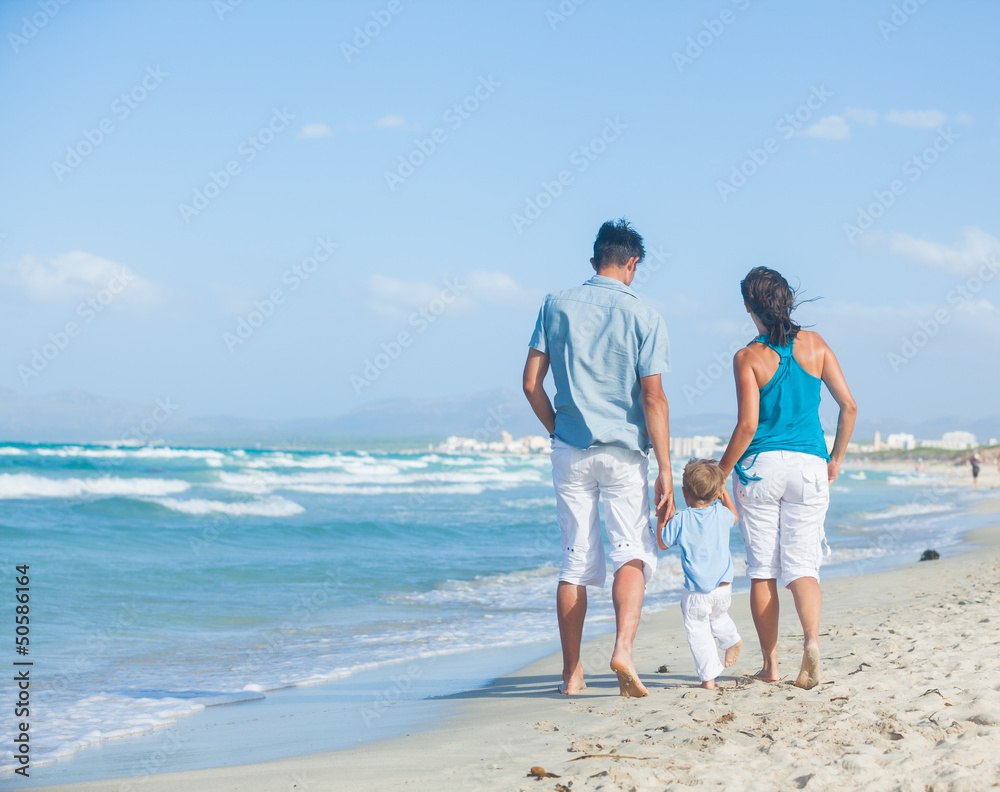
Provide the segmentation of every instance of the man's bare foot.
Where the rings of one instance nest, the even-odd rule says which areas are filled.
[[[627,661],[621,657],[613,656],[610,665],[611,669],[616,673],[620,689],[620,695],[624,697],[644,697],[648,695],[648,691],[639,679],[634,667],[630,660]]]
[[[564,681],[558,688],[559,693],[565,695],[575,695],[587,687],[584,681],[582,672],[577,676],[572,676],[568,679],[564,677]]]
[[[706,680],[701,683],[700,687],[707,690],[715,690],[715,684],[714,680]]]
[[[801,668],[794,686],[807,690],[811,689],[820,683],[820,660],[819,649],[816,645],[804,650]]]
[[[740,655],[742,644],[741,640],[734,645],[725,650],[724,667],[729,668],[737,662]]]

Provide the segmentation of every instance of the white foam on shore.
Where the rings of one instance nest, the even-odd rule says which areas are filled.
[[[45,707],[47,695],[43,691],[35,698],[37,708],[46,715],[31,723],[32,745],[46,748],[32,751],[31,765],[45,764],[72,754],[80,748],[106,740],[140,734],[175,721],[179,717],[213,706],[263,699],[262,693],[245,691],[149,691],[148,695],[130,694],[126,691],[93,693],[70,702],[62,701],[57,708]],[[12,772],[21,765],[13,760],[13,751],[5,750],[0,756],[0,774]]]
[[[83,495],[126,496],[159,496],[179,493],[187,490],[191,486],[187,481],[153,478],[100,477],[96,478],[52,478],[30,474],[0,474],[0,499],[27,498],[61,498],[78,497]]]
[[[228,502],[204,499],[189,499],[163,498],[149,499],[149,502],[155,503],[169,509],[191,515],[202,515],[218,513],[234,516],[257,516],[280,517],[293,516],[304,512],[305,508],[294,502],[278,496],[274,496],[263,500],[244,502]]]
[[[923,503],[908,503],[910,504],[897,505],[875,512],[862,512],[855,515],[859,519],[868,520],[889,519],[906,516],[913,516],[954,511],[954,504]]]
[[[449,492],[453,494],[477,494],[487,489],[493,490],[506,489],[532,484],[544,483],[546,479],[537,469],[503,470],[495,466],[440,472],[402,472],[395,464],[346,466],[342,472],[316,472],[283,474],[271,471],[249,470],[242,472],[220,471],[215,487],[252,494],[267,494],[277,490],[297,491],[330,494],[379,494],[416,492],[433,488],[437,492]],[[453,489],[456,485],[465,489]]]
[[[34,448],[33,452],[39,456],[71,458],[94,458],[98,459],[109,458],[119,459],[123,458],[146,459],[186,459],[219,460],[225,459],[225,452],[209,449],[177,449],[165,446],[109,447],[73,446],[65,446],[57,448]]]
[[[955,483],[941,476],[936,476],[928,474],[913,473],[902,475],[889,475],[886,479],[886,483],[893,486],[935,486],[950,485]]]

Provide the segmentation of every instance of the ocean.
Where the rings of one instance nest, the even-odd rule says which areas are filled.
[[[141,734],[217,705],[233,711],[318,682],[342,703],[338,722],[306,747],[332,751],[412,725],[401,703],[454,694],[554,650],[558,539],[548,457],[481,454],[396,453],[13,444],[0,448],[0,576],[11,613],[17,565],[27,565],[30,579],[30,642],[27,655],[15,656],[13,619],[6,618],[9,660],[31,661],[31,762],[37,766]],[[929,547],[946,555],[966,531],[984,522],[970,510],[986,494],[922,473],[851,467],[834,484],[826,531],[831,551],[823,575],[864,574],[915,560]],[[647,592],[645,609],[659,610],[678,602],[683,581],[678,554],[667,552]],[[613,627],[610,585],[603,591],[591,591],[588,636]],[[18,695],[9,678],[2,684],[4,736],[14,731],[11,705]],[[0,749],[0,778],[9,780],[17,764],[6,736]],[[745,587],[742,541],[734,527],[731,545],[737,570],[737,590]],[[474,657],[475,675],[458,673]],[[291,744],[283,755],[307,752]]]

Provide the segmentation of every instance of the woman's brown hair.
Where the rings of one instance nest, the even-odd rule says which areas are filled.
[[[774,270],[759,265],[750,271],[740,284],[743,298],[752,311],[762,322],[768,331],[770,344],[780,347],[787,345],[790,339],[794,339],[801,327],[790,319],[790,315],[795,306],[795,293],[781,274]]]

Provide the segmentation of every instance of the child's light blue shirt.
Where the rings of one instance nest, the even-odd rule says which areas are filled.
[[[677,513],[664,527],[662,537],[664,544],[670,546],[677,544],[680,548],[686,588],[691,591],[710,592],[723,583],[731,583],[735,575],[729,545],[730,530],[735,523],[732,512],[719,500],[706,507],[691,507]]]

